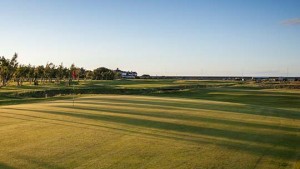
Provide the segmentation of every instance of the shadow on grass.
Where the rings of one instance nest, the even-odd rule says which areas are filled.
[[[122,102],[136,104],[145,104],[159,106],[169,106],[175,108],[182,108],[203,109],[212,110],[223,111],[224,113],[228,112],[241,113],[243,114],[258,115],[273,117],[278,117],[290,119],[300,119],[300,112],[298,111],[286,110],[281,110],[276,108],[259,106],[249,105],[238,105],[216,104],[202,103],[200,102],[196,103],[188,102],[188,103],[176,101],[160,100],[154,101],[156,100],[144,100],[142,99],[138,100],[134,100],[115,98],[81,98],[81,100],[88,100],[92,102],[99,101],[103,101]]]
[[[6,164],[0,162],[0,169],[17,169]]]
[[[50,162],[46,162],[41,160],[40,159],[25,155],[18,155],[14,154],[14,157],[20,160],[26,161],[31,164],[32,164],[37,167],[39,168],[56,169],[63,169],[66,167],[61,167],[58,165],[53,164],[55,163],[48,161]]]
[[[47,121],[43,121],[43,123],[58,125],[60,125],[69,127],[82,128],[80,129],[99,130],[94,128],[89,128],[92,127],[102,128],[109,129],[113,129],[108,132],[111,132],[115,130],[123,132],[127,132],[135,134],[144,134],[152,136],[165,138],[180,139],[179,137],[174,137],[156,134],[151,133],[147,133],[138,131],[134,131],[122,128],[111,127],[103,125],[87,123],[85,123],[77,121],[64,120],[52,118],[47,118],[38,116],[22,114],[18,113],[13,113],[9,112],[11,113],[6,113],[9,114],[24,117],[29,118],[31,119],[27,119],[18,117],[13,117],[1,115],[1,117],[10,118],[21,120],[33,121],[38,122],[42,122],[39,120],[47,120]],[[50,122],[49,121],[54,121],[66,123],[70,124],[74,124],[73,125],[69,125],[60,123]],[[191,141],[189,140],[181,139],[184,141]],[[87,127],[81,127],[82,125]],[[207,142],[201,142],[204,143],[209,143]],[[196,137],[194,138],[199,138],[197,137]],[[200,142],[201,141],[197,142],[200,143]]]
[[[237,90],[233,88],[206,88],[202,89],[197,89],[185,90],[169,92],[149,94],[155,96],[174,97],[181,98],[198,99],[202,99],[214,101],[220,101],[245,104],[256,106],[266,106],[276,108],[300,108],[300,94],[298,93],[273,92],[269,92],[258,90],[254,91],[252,90],[248,91],[242,90]]]
[[[23,109],[19,109],[9,108],[13,110],[26,111],[31,111],[36,113],[61,115],[66,116],[86,119],[103,121],[116,123],[129,125],[139,127],[151,129],[156,129],[166,131],[170,131],[188,134],[193,134],[207,136],[211,136],[215,137],[219,139],[225,138],[234,141],[245,141],[250,143],[239,143],[226,141],[218,143],[220,145],[239,150],[247,151],[258,154],[262,154],[263,153],[272,156],[283,158],[290,158],[295,156],[298,144],[300,140],[298,135],[275,134],[257,133],[250,133],[239,131],[233,131],[221,129],[204,127],[194,126],[183,124],[177,124],[169,122],[156,121],[152,120],[141,119],[119,116],[88,114],[83,114],[66,112],[39,110]],[[257,144],[262,146],[255,146],[251,143]],[[276,147],[282,147],[281,149],[277,149]],[[275,148],[270,148],[270,146],[273,147]],[[184,137],[180,139],[184,139]]]
[[[41,120],[46,120],[48,121],[43,121],[43,123],[45,123],[53,125],[59,125],[69,127],[81,128],[86,129],[91,129],[86,127],[82,127],[76,126],[76,123],[77,124],[81,124],[77,122],[75,123],[71,121],[56,119],[46,118],[38,116],[28,115],[16,113],[6,113],[8,114],[20,116],[25,117],[27,118],[15,117],[8,116],[2,115],[0,115],[0,117],[9,118],[11,119],[22,120],[26,122],[33,121],[37,122],[41,122]],[[61,122],[65,123],[66,122],[70,123],[74,123],[75,125],[70,125],[66,124],[58,123],[56,122]],[[48,122],[50,121],[57,121],[55,122]],[[82,124],[84,124],[83,122]],[[99,127],[98,125],[97,127]],[[28,119],[29,118],[31,119]]]
[[[7,99],[7,98],[4,100],[0,100],[0,106],[3,105],[11,105],[24,104],[28,104],[42,102],[48,101],[63,100],[72,98],[72,96],[59,96],[61,97],[57,97],[41,98],[30,98],[14,99]]]
[[[141,112],[143,111],[135,112],[129,109],[132,108],[143,108],[140,106],[130,105],[126,105],[126,109],[122,109],[123,106],[117,105],[120,107],[116,108],[116,107],[111,108],[113,107],[106,108],[100,107],[90,108],[92,107],[88,105],[92,105],[94,106],[98,105],[99,106],[99,103],[77,102],[75,103],[78,104],[87,104],[84,106],[80,106],[76,105],[76,109],[86,110],[99,111],[107,112],[112,113],[116,113],[132,115],[141,115],[149,117],[162,118],[168,119],[183,120],[200,122],[204,122],[218,124],[222,124],[229,125],[235,127],[251,127],[257,129],[265,129],[278,130],[292,132],[300,132],[300,128],[272,125],[268,124],[264,124],[245,122],[237,121],[226,119],[221,119],[209,117],[197,116],[186,114],[167,113],[166,111],[161,111],[163,110],[157,111],[153,111]],[[55,106],[55,107],[71,109],[74,107],[72,106]],[[115,104],[105,103],[105,105],[113,105]],[[201,111],[201,109],[198,110]]]

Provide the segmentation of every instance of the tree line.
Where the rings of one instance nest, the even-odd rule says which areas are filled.
[[[92,70],[88,70],[82,67],[81,68],[77,67],[73,64],[69,67],[65,67],[62,62],[59,66],[52,63],[48,63],[44,66],[45,65],[39,65],[37,66],[21,64],[17,61],[18,55],[16,52],[11,59],[5,58],[4,56],[0,57],[0,80],[1,82],[0,86],[6,86],[10,82],[16,82],[16,85],[21,86],[23,82],[28,82],[31,84],[37,85],[40,83],[44,84],[45,83],[55,83],[68,82],[69,86],[72,80],[77,80],[81,79],[88,80],[86,79],[95,80],[112,80],[118,78],[120,78],[120,74],[110,69],[104,67],[100,67],[96,69]]]

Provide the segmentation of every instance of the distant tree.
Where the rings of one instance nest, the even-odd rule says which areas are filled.
[[[2,86],[6,86],[9,80],[13,77],[18,65],[17,59],[18,57],[17,53],[15,53],[12,58],[13,59],[6,59],[4,56],[0,57],[0,77],[2,84]]]
[[[61,63],[57,68],[56,74],[56,78],[58,82],[62,82],[61,81],[64,77],[64,70],[63,63]]]
[[[31,84],[34,80],[36,76],[35,73],[35,67],[30,65],[30,64],[28,65],[19,65],[16,70],[14,74],[14,78],[17,83],[17,86],[21,86],[24,81],[26,81],[30,83]]]
[[[19,65],[16,70],[14,74],[15,80],[17,82],[17,86],[22,86],[23,80],[24,82],[28,74],[28,67],[25,65]]]
[[[73,79],[73,78],[77,78],[73,76],[77,76],[77,69],[79,69],[75,66],[74,62],[70,67],[70,69],[69,74],[70,72],[69,76],[69,80],[68,85],[71,85],[71,83]]]
[[[35,69],[35,75],[37,81],[38,77],[40,79],[42,83],[44,83],[45,77],[45,69],[43,65],[39,65],[41,66],[37,66]]]
[[[82,67],[79,69],[78,78],[83,79],[85,80],[86,78],[86,69],[85,69]]]
[[[93,75],[94,77],[93,72],[94,71],[86,70],[85,74],[87,75],[85,75],[86,79],[91,79],[89,80],[93,79]]]
[[[60,83],[63,79],[65,82],[67,78],[69,86],[74,76],[76,80],[84,79],[84,80],[88,79],[95,80],[111,80],[121,78],[121,74],[117,72],[104,67],[100,67],[92,71],[84,68],[83,67],[79,68],[73,64],[68,68],[63,66],[63,63],[57,66],[51,62],[46,64],[45,66],[41,65],[36,66],[28,65],[18,65],[17,60],[18,56],[16,52],[13,57],[10,59],[5,58],[4,56],[0,57],[0,87],[6,85],[10,80],[14,80],[20,87],[24,81],[29,82],[31,85],[33,81],[35,85],[38,85],[39,79],[41,83],[50,82],[55,78],[55,82]]]
[[[65,80],[70,78],[70,69],[69,69],[65,67],[64,69],[63,67],[63,79]]]
[[[52,63],[51,67],[50,68],[50,81],[52,84],[52,79],[56,79],[57,75],[57,72],[56,65]]]
[[[93,71],[93,79],[96,80],[111,80],[115,79],[115,72],[111,70],[104,67],[99,67],[101,68],[98,68],[94,70]]]
[[[26,67],[28,68],[27,73],[27,77],[29,81],[30,85],[32,82],[33,80],[34,82],[35,74],[35,67],[30,65],[30,64]]]
[[[151,78],[151,76],[147,74],[144,74],[140,77],[143,79],[147,79]]]
[[[44,75],[47,80],[49,81],[47,82],[52,82],[52,78],[55,78],[55,65],[52,63],[47,63],[44,70]]]
[[[114,72],[114,77],[115,75],[114,79],[121,79],[122,77],[120,72]]]

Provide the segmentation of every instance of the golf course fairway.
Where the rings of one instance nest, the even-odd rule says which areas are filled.
[[[284,112],[292,115],[299,112],[288,110],[247,105],[238,103],[192,99],[165,97],[125,95],[90,95],[76,98],[74,106],[72,100],[63,100],[26,104],[2,106],[0,110],[0,168],[146,168],[290,168],[299,168],[299,145],[300,137],[299,133],[300,123],[299,114],[295,116],[277,116],[276,112],[280,113]]]

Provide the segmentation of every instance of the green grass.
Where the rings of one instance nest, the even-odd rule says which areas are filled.
[[[109,80],[105,81],[101,80],[97,81],[82,81],[78,82],[73,86],[67,86],[63,83],[59,84],[52,83],[48,83],[37,86],[29,85],[30,84],[25,82],[23,86],[17,86],[13,83],[7,86],[0,88],[0,105],[14,104],[27,103],[29,99],[31,104],[31,100],[44,100],[46,94],[51,97],[51,96],[77,94],[104,94],[102,93],[111,94],[140,94],[151,93],[154,91],[173,88],[174,89],[178,89],[186,87],[190,87],[194,88],[195,85],[208,86],[208,85],[213,86],[230,84],[234,84],[231,82],[226,82],[204,81],[192,81],[170,80],[141,80]]]
[[[235,82],[197,81],[155,80],[128,80],[126,81],[103,81],[81,82],[77,85],[77,89],[89,89],[94,92],[112,92],[128,90],[130,95],[110,94],[76,95],[74,108],[70,95],[53,97],[47,99],[27,97],[14,98],[13,93],[21,89],[11,86],[2,89],[2,105],[0,109],[0,168],[127,168],[240,168],[244,169],[261,168],[300,168],[300,91],[295,89],[270,89],[262,88],[253,84],[242,84]],[[47,87],[39,86],[43,89],[65,90],[69,87],[51,85]],[[8,96],[15,100],[8,101]],[[13,90],[12,94],[8,90]]]

